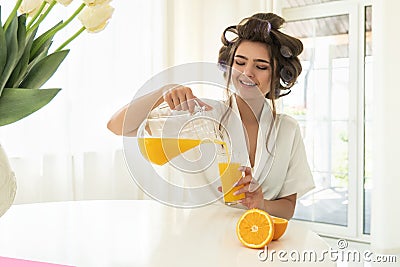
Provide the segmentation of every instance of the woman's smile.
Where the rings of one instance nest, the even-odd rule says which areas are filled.
[[[256,83],[252,82],[246,81],[243,79],[239,79],[240,84],[244,85],[246,87],[255,87],[256,85]]]

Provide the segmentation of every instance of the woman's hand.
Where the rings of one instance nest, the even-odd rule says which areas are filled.
[[[245,198],[237,201],[250,209],[252,208],[256,208],[260,209],[265,210],[264,200],[263,193],[261,187],[257,182],[257,181],[253,179],[251,172],[251,168],[243,166],[238,170],[245,172],[245,176],[241,178],[238,182],[236,186],[244,185],[243,187],[235,192],[234,195],[238,195],[245,192]],[[222,187],[218,187],[218,191],[222,192]]]
[[[200,100],[194,95],[191,88],[184,86],[178,85],[164,92],[163,97],[164,101],[168,104],[171,109],[176,110],[189,110],[189,112],[193,113],[197,102],[201,107],[205,106],[207,111],[213,108]]]
[[[236,186],[240,186],[243,185],[243,187],[236,191],[233,195],[238,195],[245,192],[245,198],[240,200],[240,203],[250,209],[252,208],[256,208],[260,209],[265,210],[264,199],[263,193],[261,187],[257,182],[252,176],[251,172],[251,168],[243,166],[238,169],[244,172],[244,176],[239,181]]]

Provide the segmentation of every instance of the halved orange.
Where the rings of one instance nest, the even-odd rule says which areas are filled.
[[[262,210],[256,209],[250,209],[245,212],[240,218],[237,224],[236,229],[237,235],[242,244],[250,248],[262,248],[267,245],[272,241],[274,234],[274,226],[272,218],[268,213]]]
[[[284,219],[285,218],[273,217],[272,215],[272,218],[274,226],[274,230],[273,241],[278,240],[285,232],[288,224],[288,220]]]

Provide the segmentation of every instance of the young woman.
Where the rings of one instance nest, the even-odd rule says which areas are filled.
[[[282,33],[279,29],[284,22],[283,18],[271,13],[259,13],[243,20],[238,24],[226,28],[222,36],[223,45],[220,50],[218,62],[224,71],[228,96],[226,104],[229,108],[220,116],[222,124],[230,126],[231,109],[238,112],[242,126],[229,133],[239,138],[248,156],[249,166],[242,166],[241,170],[246,174],[237,184],[244,185],[236,194],[244,193],[246,197],[240,201],[245,207],[262,209],[273,215],[289,219],[293,216],[297,199],[314,187],[313,179],[308,165],[304,146],[298,124],[293,118],[283,114],[276,114],[275,100],[289,93],[302,69],[298,56],[303,48],[301,41],[295,38]],[[141,122],[146,118],[147,114],[139,114],[143,107],[154,107],[165,101],[171,109],[192,109],[190,99],[197,99],[190,88],[185,86],[167,85],[162,88],[137,99],[117,112],[108,123],[108,128],[113,132],[120,135],[135,135]],[[135,119],[124,125],[124,120],[128,107],[133,108],[138,113]],[[272,138],[274,146],[268,146]],[[226,38],[228,34],[233,35],[231,39]]]

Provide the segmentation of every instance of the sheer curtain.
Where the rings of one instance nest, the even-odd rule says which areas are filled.
[[[125,168],[122,152],[122,139],[111,134],[106,128],[106,123],[113,112],[133,97],[135,88],[139,88],[155,72],[160,71],[164,63],[162,56],[164,38],[162,37],[165,15],[164,0],[144,0],[140,1],[112,1],[115,11],[112,18],[104,31],[94,34],[84,33],[68,46],[71,51],[57,72],[43,88],[61,87],[63,89],[50,104],[28,117],[16,123],[0,128],[0,139],[9,157],[17,178],[18,187],[15,203],[82,199],[129,198],[138,198],[140,194]],[[57,5],[42,26],[43,31],[61,19],[65,19],[73,12],[74,8]],[[56,36],[53,45],[54,49],[80,27],[80,22],[76,20]],[[5,1],[1,3],[3,12],[12,8],[14,1]],[[80,1],[74,1],[72,5],[78,6]]]
[[[146,197],[135,184],[126,167],[122,150],[122,138],[114,135],[107,130],[106,124],[111,115],[120,107],[130,101],[138,89],[151,77],[166,68],[174,65],[196,61],[207,61],[216,62],[220,41],[220,35],[225,27],[257,12],[265,11],[267,1],[258,1],[223,0],[219,1],[205,0],[147,0],[125,1],[114,0],[111,4],[116,8],[113,17],[104,31],[96,34],[84,33],[68,46],[71,51],[57,72],[43,88],[61,87],[63,90],[45,107],[19,122],[0,128],[0,141],[7,153],[17,178],[18,188],[15,203],[91,199],[140,199]],[[73,9],[57,5],[54,12],[41,28],[46,29],[71,13]],[[80,27],[80,21],[75,21],[55,37],[54,49]],[[3,22],[7,10],[11,10],[14,1],[1,1]],[[73,5],[78,6],[80,1],[74,0]]]

